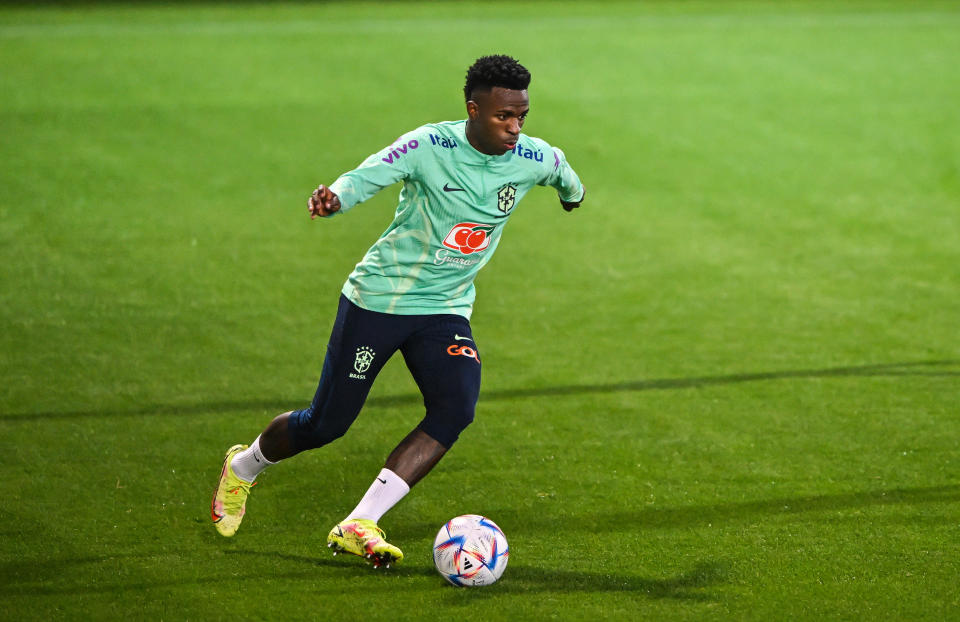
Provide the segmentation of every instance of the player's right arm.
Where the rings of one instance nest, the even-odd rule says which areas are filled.
[[[329,216],[341,209],[341,203],[339,197],[325,185],[321,184],[312,194],[308,201],[308,208],[311,220],[319,216],[324,217]]]
[[[312,218],[329,216],[347,210],[371,197],[384,188],[415,175],[418,157],[427,150],[422,143],[423,127],[402,136],[389,146],[369,156],[356,168],[342,175],[328,187],[321,185],[316,189],[307,204]]]

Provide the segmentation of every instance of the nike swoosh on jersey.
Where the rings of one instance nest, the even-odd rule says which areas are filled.
[[[460,191],[465,192],[465,189],[461,188],[457,188],[449,187],[447,183],[445,183],[443,187],[443,190],[447,192],[453,192]]]
[[[455,334],[454,337],[455,340],[465,340],[474,341],[469,337],[460,336],[459,334]]]

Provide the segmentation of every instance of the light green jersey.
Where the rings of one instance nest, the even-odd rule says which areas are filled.
[[[399,181],[404,182],[394,220],[348,277],[342,291],[355,304],[370,311],[407,315],[450,313],[470,317],[475,296],[474,278],[495,252],[504,228],[520,200],[535,184],[555,187],[562,201],[574,202],[582,199],[584,190],[579,178],[567,162],[562,151],[539,139],[521,134],[515,148],[501,156],[485,155],[471,146],[465,135],[466,121],[428,124],[403,135],[393,144],[368,157],[357,168],[340,176],[329,188],[339,196],[342,207],[335,215],[344,213],[382,189]]]

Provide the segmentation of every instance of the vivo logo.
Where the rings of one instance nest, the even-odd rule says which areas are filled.
[[[388,156],[381,159],[386,163],[390,164],[392,163],[410,150],[418,148],[419,143],[415,138],[405,143],[395,147],[386,155]]]

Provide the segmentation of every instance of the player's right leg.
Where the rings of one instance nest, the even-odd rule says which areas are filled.
[[[341,295],[340,307],[327,349],[320,381],[311,404],[308,408],[290,413],[287,423],[289,453],[293,454],[323,446],[343,436],[357,418],[375,379],[387,361],[400,346],[405,335],[392,329],[392,321],[395,316],[363,309]]]
[[[246,500],[257,476],[264,470],[276,462],[267,459],[261,448],[261,442],[270,429],[286,418],[291,413],[285,413],[274,419],[262,435],[257,437],[251,445],[235,445],[228,449],[224,460],[219,482],[211,503],[211,519],[220,534],[228,537],[235,534],[245,513]]]
[[[267,467],[304,450],[320,447],[342,436],[357,417],[375,378],[386,361],[399,346],[400,339],[391,337],[388,331],[377,331],[380,314],[363,310],[341,296],[337,316],[328,345],[320,381],[311,404],[308,408],[283,414],[273,420],[251,446],[235,445],[228,450],[211,506],[211,518],[221,535],[233,536],[244,516],[247,497],[257,475]]]
[[[228,449],[224,459],[219,481],[211,503],[211,518],[217,530],[221,535],[229,537],[234,535],[238,528],[245,512],[246,500],[253,483],[239,478],[232,469],[231,462],[237,454],[249,447],[237,444]]]

